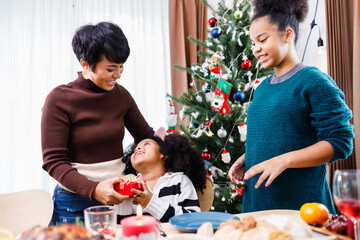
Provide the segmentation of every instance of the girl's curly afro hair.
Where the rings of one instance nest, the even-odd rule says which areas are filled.
[[[195,188],[202,191],[205,187],[206,183],[206,173],[204,160],[202,158],[200,153],[194,148],[193,148],[188,139],[184,136],[174,133],[176,134],[167,135],[165,138],[165,144],[163,145],[164,149],[164,153],[167,158],[165,165],[166,171],[177,172],[184,172],[190,179],[194,185]]]
[[[252,21],[260,17],[269,16],[272,23],[276,23],[278,26],[280,31],[283,31],[288,26],[292,27],[295,32],[295,42],[297,41],[297,37],[299,28],[299,22],[303,22],[308,12],[308,0],[253,0],[253,4],[255,12],[254,17],[253,15]]]

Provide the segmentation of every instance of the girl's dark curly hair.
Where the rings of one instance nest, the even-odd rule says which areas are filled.
[[[164,140],[164,142],[161,138],[154,136],[149,137],[146,139],[151,139],[155,141],[159,145],[161,153],[166,157],[165,166],[166,172],[182,172],[189,177],[193,184],[196,190],[202,191],[206,185],[206,173],[204,160],[202,158],[200,153],[195,149],[191,145],[188,139],[184,136],[174,133],[176,134],[167,135]],[[132,173],[129,169],[133,169],[131,165],[131,160],[125,162],[127,166],[125,174]],[[136,149],[133,146],[132,150]]]
[[[193,148],[188,139],[184,136],[175,133],[175,134],[168,135],[165,137],[164,152],[167,159],[165,165],[166,171],[177,172],[184,172],[190,179],[194,185],[196,189],[201,191],[205,188],[206,182],[206,173],[204,160],[202,158],[200,153],[194,148]]]
[[[271,22],[277,24],[279,31],[283,31],[289,26],[294,30],[295,34],[295,43],[297,42],[298,36],[299,26],[299,22],[304,21],[306,16],[308,12],[308,0],[253,0],[253,4],[255,9],[255,13],[253,17],[252,16],[252,21],[260,17],[269,16]]]

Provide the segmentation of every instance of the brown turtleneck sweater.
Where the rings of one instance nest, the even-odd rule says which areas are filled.
[[[61,85],[52,90],[47,97],[42,112],[41,129],[43,160],[43,168],[64,187],[76,193],[90,198],[99,181],[104,180],[110,176],[121,174],[124,168],[120,166],[123,153],[123,141],[125,126],[132,136],[136,139],[153,132],[153,130],[148,124],[140,112],[133,98],[125,88],[118,84],[110,91],[106,91],[97,87],[91,80],[86,80],[80,73],[78,79],[66,85]],[[93,178],[92,171],[98,171]],[[106,174],[109,169],[112,173],[110,175]]]

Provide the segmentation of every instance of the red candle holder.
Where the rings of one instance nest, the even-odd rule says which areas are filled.
[[[120,223],[122,227],[123,237],[124,235],[124,240],[139,240],[143,239],[152,240],[158,240],[157,219],[151,216],[146,215],[144,216],[133,216],[122,219]]]

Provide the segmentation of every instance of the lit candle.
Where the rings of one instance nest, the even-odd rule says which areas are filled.
[[[157,221],[154,217],[145,215],[144,217],[142,213],[142,209],[140,205],[139,204],[137,207],[137,216],[133,216],[122,219],[120,223],[121,224],[124,237],[124,240],[141,240],[139,239],[155,240],[158,238],[157,227],[156,225]]]

